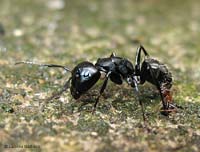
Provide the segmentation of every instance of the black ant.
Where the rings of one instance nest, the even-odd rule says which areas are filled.
[[[156,86],[159,91],[163,106],[161,110],[161,114],[168,116],[169,112],[176,111],[177,107],[173,103],[171,92],[170,90],[172,86],[172,76],[165,65],[161,63],[158,60],[152,59],[142,45],[137,49],[135,63],[135,67],[127,58],[117,57],[113,52],[110,57],[106,58],[99,58],[95,65],[90,62],[86,61],[80,63],[72,70],[71,70],[64,66],[51,64],[39,64],[31,62],[22,61],[15,64],[32,64],[42,66],[63,68],[65,71],[71,72],[71,76],[65,84],[60,92],[56,94],[49,98],[49,100],[53,99],[59,96],[70,87],[71,94],[74,99],[79,99],[81,95],[87,92],[100,78],[102,72],[105,73],[105,79],[101,88],[99,94],[95,100],[94,109],[95,110],[98,103],[100,97],[106,88],[109,79],[116,84],[121,85],[124,79],[131,87],[134,88],[142,110],[143,118],[145,121],[145,117],[142,103],[139,99],[139,94],[138,85],[143,84],[147,81]],[[141,64],[141,52],[143,52],[145,57],[144,61]]]

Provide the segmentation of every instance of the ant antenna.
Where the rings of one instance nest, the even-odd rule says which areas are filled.
[[[44,66],[48,67],[51,67],[62,68],[68,72],[71,72],[71,70],[66,67],[61,65],[51,64],[42,64],[29,61],[19,61],[21,62],[16,62],[15,65],[22,64],[26,64],[33,65],[42,66],[46,67]]]

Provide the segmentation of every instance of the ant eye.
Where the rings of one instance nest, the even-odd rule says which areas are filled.
[[[83,76],[86,77],[90,77],[91,76],[89,72],[90,71],[86,71]]]

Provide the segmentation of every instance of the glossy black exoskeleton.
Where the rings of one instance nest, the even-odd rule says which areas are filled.
[[[121,85],[124,79],[131,87],[135,88],[136,94],[138,97],[139,95],[138,84],[144,84],[146,80],[147,81],[156,86],[159,91],[161,98],[163,106],[161,113],[164,115],[167,115],[176,108],[172,103],[172,98],[170,88],[171,90],[172,82],[172,76],[165,65],[161,63],[157,60],[150,58],[147,52],[144,48],[143,46],[140,46],[137,51],[136,53],[135,66],[133,67],[132,63],[128,60],[125,58],[117,57],[113,54],[108,58],[102,58],[98,59],[96,64],[95,65],[98,70],[106,73],[106,77],[100,93],[101,94],[106,87],[107,81],[109,77],[112,82]],[[143,52],[145,56],[145,60],[141,63],[141,52]],[[140,106],[141,104],[143,114],[144,115],[142,102],[138,99],[140,102]],[[97,99],[96,102],[95,107],[98,101]]]
[[[79,63],[72,71],[71,84],[71,88],[70,86],[71,93],[74,98],[74,99],[78,99],[81,95],[88,91],[99,79],[101,75],[101,74],[98,70],[92,63],[85,61],[86,62]]]
[[[135,65],[133,65],[128,59],[116,56],[112,53],[110,57],[106,58],[99,58],[95,64],[85,61],[80,63],[72,70],[70,70],[66,67],[60,65],[48,64],[38,64],[31,62],[19,62],[15,64],[23,63],[28,64],[35,64],[40,66],[55,67],[59,67],[64,69],[67,71],[71,72],[71,76],[64,86],[62,90],[58,93],[52,96],[49,100],[61,95],[65,91],[69,88],[74,99],[80,98],[82,94],[86,93],[101,77],[101,73],[105,73],[105,79],[100,90],[100,92],[95,101],[94,110],[95,110],[100,97],[104,91],[107,85],[109,79],[116,84],[121,85],[124,79],[132,88],[134,88],[140,104],[142,109],[143,119],[145,119],[143,107],[142,103],[139,99],[139,93],[138,84],[142,84],[146,81],[156,86],[159,91],[161,97],[163,108],[162,106],[162,115],[167,115],[177,107],[172,104],[172,98],[170,89],[172,85],[172,76],[165,65],[154,59],[150,57],[144,47],[140,46],[136,53]],[[141,53],[143,51],[145,58],[141,64]]]

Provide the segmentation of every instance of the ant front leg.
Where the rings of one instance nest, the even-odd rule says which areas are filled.
[[[112,72],[108,72],[106,75],[106,77],[102,86],[100,90],[100,92],[97,98],[96,99],[93,109],[92,114],[93,112],[93,115],[96,110],[97,105],[99,101],[100,96],[102,95],[107,85],[109,77],[111,73]]]
[[[45,100],[49,101],[52,100],[56,98],[59,98],[61,94],[67,90],[70,86],[70,83],[72,78],[70,77],[66,83],[64,85],[60,91],[55,93],[50,97]]]
[[[67,90],[69,88],[70,84],[72,78],[70,77],[67,82],[66,82],[62,88],[59,92],[53,93],[54,94],[50,97],[46,99],[45,100],[42,104],[41,104],[39,109],[41,110],[39,111],[43,111],[44,107],[44,103],[45,104],[52,100],[56,98],[59,98],[61,94]]]
[[[136,97],[139,102],[139,104],[141,108],[142,115],[144,123],[146,122],[145,114],[144,109],[144,107],[142,101],[140,99],[140,93],[138,88],[137,79],[138,78],[133,77],[133,82],[132,83],[134,84],[130,85],[135,88]]]

